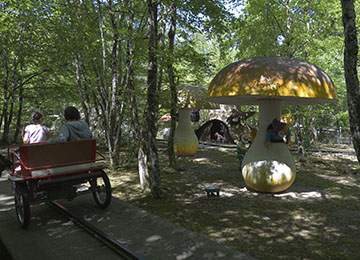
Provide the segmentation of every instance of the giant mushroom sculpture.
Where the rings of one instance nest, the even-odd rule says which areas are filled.
[[[247,185],[254,190],[264,192],[280,192],[289,188],[295,180],[296,172],[295,163],[285,143],[273,143],[267,150],[264,141],[267,127],[275,117],[280,121],[282,105],[311,105],[337,101],[337,96],[334,85],[331,79],[322,69],[308,62],[282,57],[256,57],[235,62],[223,68],[210,83],[208,90],[208,101],[217,103],[228,104],[259,105],[259,129],[254,141],[245,156],[242,166],[242,175]]]
[[[216,109],[220,107],[217,104],[211,103],[206,100],[207,96],[207,92],[206,89],[194,86],[188,85],[178,85],[177,88],[177,106],[179,114],[179,121],[177,126],[175,130],[174,141],[174,149],[175,155],[180,156],[188,156],[193,155],[197,152],[198,148],[198,139],[191,125],[190,115],[192,109]],[[168,103],[169,99],[163,101],[163,107],[170,107],[170,104]],[[164,94],[165,97],[168,94]]]

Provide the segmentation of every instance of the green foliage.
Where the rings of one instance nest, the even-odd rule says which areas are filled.
[[[311,128],[318,129],[332,127],[339,127],[348,128],[348,121],[345,84],[343,77],[343,42],[341,16],[341,6],[339,1],[303,1],[299,0],[291,1],[274,1],[252,0],[247,2],[237,21],[232,23],[232,29],[235,33],[233,38],[228,42],[234,42],[237,49],[236,58],[241,59],[258,56],[268,56],[277,55],[290,57],[308,61],[316,65],[326,71],[334,81],[339,98],[337,103],[316,106],[312,108],[307,106],[300,107],[300,118],[303,118],[301,124],[303,136],[311,137]],[[290,106],[283,109],[283,113],[295,114],[295,108]]]
[[[130,8],[127,1],[114,1],[112,6],[118,20],[116,32],[112,27],[110,9],[107,1],[93,1],[44,0],[46,1],[7,1],[0,3],[0,33],[6,37],[0,37],[0,68],[7,66],[13,81],[15,100],[19,94],[19,82],[24,82],[23,117],[23,125],[28,121],[28,115],[34,110],[39,110],[50,118],[48,125],[57,122],[54,118],[62,115],[64,107],[70,104],[81,107],[74,62],[76,54],[80,56],[80,62],[83,71],[81,81],[90,96],[110,98],[111,90],[111,67],[110,60],[114,33],[119,33],[118,52],[118,91],[116,95],[118,103],[127,97],[124,82],[126,71],[127,39],[132,39],[134,44],[134,75],[135,90],[141,119],[146,104],[147,84],[147,57],[148,53],[147,32],[146,1],[134,0],[134,9]],[[300,107],[300,113],[303,118],[303,126],[305,135],[312,124],[321,129],[331,126],[349,128],[343,66],[343,33],[340,2],[333,0],[306,1],[300,0],[287,1],[279,0],[224,1],[220,0],[199,1],[181,0],[171,1],[165,0],[161,2],[163,10],[169,11],[170,4],[177,3],[177,26],[174,57],[169,55],[167,37],[170,19],[166,18],[165,48],[159,51],[158,55],[163,58],[160,64],[163,71],[163,85],[168,85],[167,64],[173,63],[175,70],[175,80],[177,84],[189,84],[206,88],[214,76],[225,66],[237,60],[256,56],[275,55],[287,56],[312,62],[327,72],[333,80],[340,100],[336,103],[312,107]],[[126,104],[123,114],[125,135],[131,135],[131,106]],[[99,24],[99,15],[100,9],[103,16],[104,42],[102,42]],[[94,109],[96,105],[92,98],[88,103],[93,119],[97,117]],[[134,22],[132,31],[127,30],[131,10],[134,14]],[[0,91],[0,106],[4,106],[5,96],[3,91]],[[5,71],[0,69],[0,82],[4,83]],[[285,107],[284,113],[294,113],[294,107]],[[109,87],[104,94],[98,89],[101,85]],[[356,0],[355,6],[360,13],[360,1]],[[102,43],[105,47],[105,70],[104,65]],[[14,117],[19,108],[15,103]],[[22,62],[22,72],[20,72],[20,64],[13,61]],[[237,13],[233,11],[240,7],[242,11]],[[102,131],[100,123],[97,130]],[[360,16],[356,17],[360,24]]]

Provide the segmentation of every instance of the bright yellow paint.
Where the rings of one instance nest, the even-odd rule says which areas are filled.
[[[208,91],[208,97],[233,96],[243,95],[252,96],[261,95],[277,97],[278,96],[298,97],[307,98],[338,99],[338,97],[333,83],[329,76],[321,69],[309,63],[280,57],[262,57],[236,62],[227,66],[217,74],[210,84]]]
[[[174,144],[174,149],[175,155],[180,156],[187,156],[196,154],[196,153],[198,149],[198,143],[196,142],[197,143],[188,144],[190,143]]]
[[[242,171],[242,175],[247,186],[257,191],[264,192],[268,192],[275,193],[284,191],[288,189],[292,185],[294,181],[296,176],[296,172],[290,168],[284,169],[284,173],[280,170],[275,172],[273,168],[277,167],[270,163],[271,164],[265,164],[259,167],[252,165],[245,165]]]

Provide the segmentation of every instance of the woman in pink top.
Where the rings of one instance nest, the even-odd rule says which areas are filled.
[[[26,144],[36,143],[43,142],[47,141],[50,137],[50,129],[45,126],[41,125],[42,121],[42,114],[39,112],[33,112],[31,116],[31,121],[32,119],[33,124],[27,125],[23,130],[23,142]]]

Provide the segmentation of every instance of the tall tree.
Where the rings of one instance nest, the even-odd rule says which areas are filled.
[[[356,22],[356,15],[354,7],[354,0],[341,0],[342,8],[342,18],[344,30],[344,40],[345,44],[344,57],[344,63],[346,86],[347,90],[348,112],[349,110],[350,127],[352,135],[352,139],[354,148],[355,149],[358,161],[360,162],[360,106],[359,83],[357,67],[358,57],[358,44]]]
[[[5,144],[9,143],[9,138],[10,128],[14,119],[16,120],[14,135],[15,142],[20,131],[20,128],[23,95],[25,91],[25,86],[30,86],[43,73],[48,69],[42,67],[42,61],[46,52],[49,48],[49,44],[44,41],[44,37],[48,33],[42,29],[42,18],[35,15],[32,11],[36,10],[46,16],[48,12],[46,9],[46,4],[38,2],[24,2],[8,1],[0,3],[2,24],[0,27],[1,34],[5,36],[0,38],[0,55],[1,53],[0,65],[1,69],[0,76],[3,85],[2,102],[3,106],[1,110],[0,127],[3,123],[3,131],[1,141]]]
[[[157,126],[157,115],[159,102],[159,98],[157,78],[158,68],[158,24],[157,20],[158,6],[158,0],[147,0],[148,16],[148,42],[149,40],[148,65],[147,90],[147,131],[149,147],[150,161],[150,176],[151,191],[154,198],[160,198],[161,194],[160,185],[160,171],[158,154],[158,150],[156,142]]]
[[[171,121],[170,134],[168,140],[168,150],[169,166],[175,168],[176,166],[176,162],[174,150],[174,140],[176,124],[176,119],[175,121],[176,115],[177,93],[175,81],[173,62],[174,52],[174,47],[176,27],[176,3],[172,3],[170,9],[171,7],[170,22],[171,20],[170,27],[168,34],[169,42],[169,53],[172,58],[168,63],[168,75],[171,94],[171,110],[170,112],[172,120]]]

